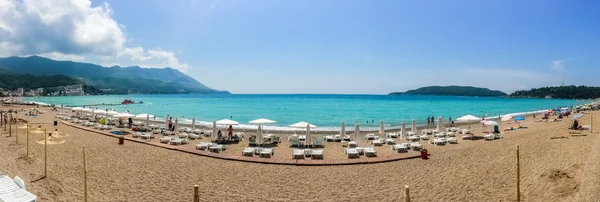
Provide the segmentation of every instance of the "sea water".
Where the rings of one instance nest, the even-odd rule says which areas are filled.
[[[443,116],[445,121],[469,114],[481,117],[495,116],[518,112],[534,111],[581,104],[586,101],[555,99],[526,99],[483,97],[437,96],[417,96],[403,95],[399,96],[379,95],[244,95],[238,94],[224,95],[180,94],[178,95],[125,95],[91,96],[57,97],[25,98],[25,100],[68,106],[95,105],[100,109],[114,109],[120,112],[128,111],[133,114],[146,113],[156,115],[159,120],[167,115],[184,120],[194,118],[201,124],[207,124],[217,120],[228,118],[236,121],[243,125],[254,119],[265,118],[277,121],[272,127],[283,128],[294,123],[305,121],[315,125],[322,130],[336,130],[344,120],[348,128],[354,126],[357,121],[363,129],[370,128],[378,128],[380,120],[384,120],[386,127],[397,127],[404,121],[408,127],[413,119],[420,123],[425,123],[427,117],[434,117]],[[98,104],[119,104],[126,99],[130,99],[136,102],[143,102],[143,104],[138,104],[107,106]]]

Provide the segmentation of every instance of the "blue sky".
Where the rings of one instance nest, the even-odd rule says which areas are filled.
[[[109,1],[91,1],[90,8],[105,9],[107,15],[99,15],[118,23],[109,30],[119,29],[123,36],[116,39],[107,36],[107,41],[117,43],[115,50],[123,53],[116,56],[105,53],[106,49],[77,53],[51,49],[45,56],[92,62],[101,64],[140,65],[150,67],[174,66],[208,86],[237,93],[352,93],[382,94],[430,85],[471,85],[497,89],[509,92],[535,87],[564,84],[599,85],[594,75],[600,74],[600,27],[597,23],[600,18],[600,1],[585,0],[579,1],[518,1],[514,0],[492,1],[463,0],[449,1],[440,0],[420,1],[388,0],[367,1],[349,0],[288,0],[180,0],[176,1],[146,0]],[[83,47],[88,41],[75,43]]]

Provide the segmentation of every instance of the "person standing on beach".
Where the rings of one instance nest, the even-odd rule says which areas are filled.
[[[435,126],[435,123],[434,116],[431,116],[431,125],[434,126]]]
[[[133,121],[131,117],[129,117],[128,120],[128,124],[129,128],[132,128],[133,124]]]
[[[427,126],[430,126],[431,121],[430,123],[430,117],[427,117]]]
[[[168,128],[172,133],[174,131],[173,122],[172,121],[172,117],[169,117],[168,124]]]
[[[232,125],[230,125],[227,130],[228,130],[228,138],[230,142],[232,139],[233,134],[233,130]]]

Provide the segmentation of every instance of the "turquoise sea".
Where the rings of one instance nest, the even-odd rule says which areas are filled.
[[[386,126],[399,126],[403,120],[408,126],[414,117],[418,123],[425,123],[428,116],[444,116],[447,121],[449,116],[454,119],[469,114],[488,117],[520,112],[534,111],[581,104],[587,101],[552,99],[522,99],[479,97],[435,96],[407,96],[369,95],[244,95],[240,94],[224,95],[183,94],[179,95],[120,95],[98,96],[58,97],[24,98],[27,100],[59,105],[74,106],[106,103],[111,104],[120,103],[125,99],[129,99],[139,102],[143,100],[143,104],[108,106],[96,106],[101,109],[113,108],[120,112],[128,110],[133,114],[147,113],[157,115],[158,119],[169,115],[175,117],[195,118],[196,120],[210,122],[227,118],[246,124],[251,120],[265,118],[277,121],[273,126],[285,126],[302,121],[306,121],[315,125],[322,129],[339,127],[344,120],[350,126],[357,120],[362,127],[378,127],[380,119],[384,119]]]

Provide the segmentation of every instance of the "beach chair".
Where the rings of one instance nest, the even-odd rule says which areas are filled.
[[[393,145],[395,144],[395,140],[391,138],[387,138],[384,140],[385,144],[392,145]]]
[[[317,149],[319,150],[312,150],[312,159],[323,159],[323,150],[321,149]]]
[[[419,141],[421,138],[419,136],[413,135],[415,136],[409,136],[408,139],[410,141]]]
[[[300,145],[300,140],[296,138],[292,138],[290,141],[290,147],[296,146],[297,147],[301,146]]]
[[[377,153],[373,147],[366,147],[365,149],[364,147],[365,156],[370,157],[377,157]]]
[[[437,133],[433,136],[440,138],[442,138],[447,137],[446,133]]]
[[[337,142],[341,142],[342,140],[342,136],[340,135],[336,135],[333,137],[333,141]]]
[[[495,135],[493,134],[488,134],[484,136],[484,140],[489,141],[494,140],[495,139]]]
[[[410,147],[409,148],[416,151],[420,151],[422,149],[422,145],[418,142],[414,142],[416,143],[410,143]]]
[[[148,139],[148,140],[156,137],[155,136],[155,135],[151,133],[141,133],[140,138],[143,139]]]
[[[448,137],[450,138],[446,138],[447,143],[450,144],[457,144],[458,143],[456,138],[452,137]]]
[[[5,175],[4,176],[0,176],[0,194],[3,194],[13,192],[20,188],[19,185],[17,185],[15,181],[9,177]]]
[[[421,140],[429,140],[429,136],[427,135],[423,135],[419,136]]]
[[[302,149],[295,149],[293,150],[293,154],[292,158],[295,159],[304,159],[304,150]]]
[[[393,150],[398,152],[399,153],[404,152],[408,152],[408,147],[405,146],[407,145],[401,144],[394,144],[396,145],[392,145],[391,148]]]
[[[455,137],[456,136],[455,132],[448,132],[445,134],[449,137]]]
[[[161,143],[165,143],[166,144],[170,142],[172,138],[173,139],[175,138],[167,137],[162,137],[164,138],[160,138],[159,142]]]
[[[13,202],[32,202],[36,201],[37,197],[26,190],[25,185],[22,179],[17,176],[11,179],[7,176],[0,176],[0,201]]]
[[[272,148],[265,148],[261,150],[259,154],[259,157],[267,157],[271,158],[272,157],[274,153]]]
[[[169,142],[169,144],[174,145],[181,145],[187,143],[185,139],[181,138],[172,138]]]
[[[201,150],[207,150],[212,144],[213,143],[201,142],[200,143],[196,145],[196,149]]]
[[[346,144],[348,144],[348,148],[356,148],[358,145],[355,141],[351,141]]]
[[[369,134],[365,135],[365,138],[368,140],[374,140],[375,139],[375,135],[373,134]]]
[[[191,133],[189,134],[188,135],[188,139],[192,139],[195,140],[199,138],[199,135]]]
[[[313,140],[313,148],[318,147],[324,148],[325,146],[324,141],[323,143],[323,139],[318,138],[315,138],[314,142]]]
[[[179,138],[187,138],[188,136],[189,135],[185,132],[183,132],[179,134]]]
[[[196,129],[192,132],[196,134],[201,134],[202,131],[200,129]]]
[[[220,144],[212,144],[209,148],[210,151],[213,152],[217,152],[217,153],[222,151],[225,150],[225,146]]]
[[[249,140],[249,146],[256,146],[257,145],[256,138],[250,137]]]
[[[329,135],[325,136],[324,135],[323,139],[328,142],[333,142],[334,141],[334,137]]]
[[[255,148],[251,147],[247,147],[243,150],[242,155],[243,156],[253,156],[255,151]]]
[[[161,130],[159,129],[156,129],[152,130],[153,135],[154,134],[158,134],[161,133]]]
[[[186,128],[188,127],[184,128],[184,132],[188,133],[192,133],[193,132],[191,128]]]
[[[397,138],[398,137],[398,133],[388,133],[386,136],[390,138]]]
[[[360,158],[359,153],[356,148],[346,148],[345,151],[346,155],[347,153],[348,158]]]
[[[383,142],[381,139],[376,139],[378,140],[372,140],[371,143],[373,146],[383,146],[384,143]]]
[[[140,132],[134,132],[133,134],[132,132],[132,137],[134,138],[138,138],[143,134]]]
[[[446,139],[444,138],[437,138],[433,140],[434,145],[438,146],[439,145],[445,145],[446,143]]]
[[[351,136],[349,135],[343,135],[342,137],[342,141],[350,141],[351,140]]]

